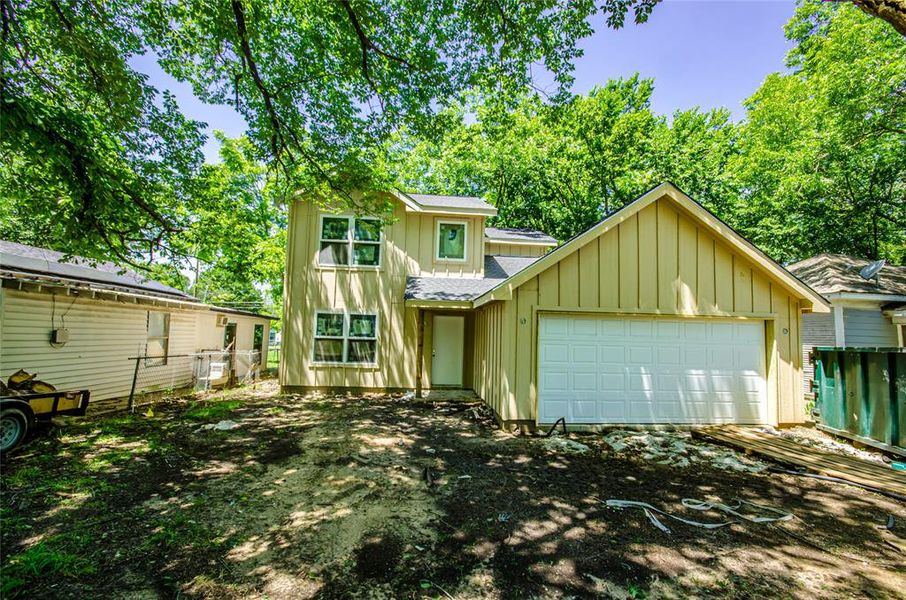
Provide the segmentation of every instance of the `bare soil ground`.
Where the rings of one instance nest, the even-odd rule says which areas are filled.
[[[280,395],[271,381],[258,387],[155,407],[155,414],[78,421],[44,431],[2,464],[2,596],[38,598],[557,598],[576,597],[659,598],[852,597],[901,598],[906,585],[906,505],[857,488],[792,476],[719,469],[708,463],[662,464],[630,449],[617,452],[598,434],[568,436],[591,449],[579,454],[539,438],[500,433],[475,402],[402,400],[384,396],[307,399]],[[722,521],[722,515],[684,510],[681,498],[745,500],[791,511],[796,519],[781,524],[737,524],[711,531],[666,520],[672,535],[656,529],[640,511],[605,507],[607,498],[638,500],[696,520]],[[226,418],[240,426],[226,431],[200,429]],[[894,515],[893,531],[882,527]]]

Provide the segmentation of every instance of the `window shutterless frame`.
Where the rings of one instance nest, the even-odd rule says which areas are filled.
[[[167,365],[169,352],[170,324],[170,313],[155,311],[148,311],[146,321],[147,336],[145,364],[151,366],[162,366]],[[152,348],[160,351],[151,357]]]
[[[436,221],[435,230],[435,249],[434,258],[436,262],[446,262],[465,263],[468,259],[468,221],[462,220],[440,219]],[[463,244],[463,258],[447,257],[441,257],[441,233],[443,225],[447,225],[462,226]]]
[[[325,309],[316,311],[314,316],[313,327],[312,363],[317,365],[358,366],[372,367],[377,365],[377,361],[379,322],[378,314],[361,311],[353,311],[349,312]],[[317,355],[317,341],[341,341],[342,347],[340,360],[318,360]],[[319,317],[328,315],[343,316],[341,335],[335,335],[319,334],[318,329]],[[350,360],[350,345],[363,343],[373,345],[374,361],[356,361]],[[352,320],[357,317],[373,318],[373,335],[352,332],[351,328]]]
[[[328,213],[319,214],[318,266],[329,268],[369,269],[380,269],[382,262],[382,251],[384,235],[381,219],[374,217],[356,217],[352,215],[336,215]],[[341,237],[325,237],[325,220],[346,221],[345,235]],[[376,223],[382,226],[377,239],[371,239],[366,236],[358,235],[357,224],[366,222]],[[377,256],[376,264],[356,263],[357,250],[366,250],[372,247]],[[333,247],[337,253],[345,256],[335,262],[324,262],[323,258],[326,247]],[[363,228],[363,232],[368,231]]]

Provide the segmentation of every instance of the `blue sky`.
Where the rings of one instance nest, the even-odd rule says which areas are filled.
[[[636,72],[656,81],[651,106],[655,112],[668,115],[679,109],[728,107],[737,121],[745,115],[741,102],[756,90],[767,75],[783,69],[783,60],[789,46],[784,37],[783,26],[793,16],[795,0],[667,0],[656,7],[649,21],[642,25],[628,24],[623,30],[600,29],[581,44],[585,54],[576,64],[574,92],[583,93],[611,78],[629,76]],[[208,123],[209,130],[220,129],[233,138],[245,132],[246,126],[243,118],[229,107],[206,105],[194,97],[190,86],[177,82],[162,71],[152,56],[146,55],[130,61],[134,68],[149,75],[152,86],[173,92],[186,116]],[[212,138],[204,148],[207,161],[216,161],[218,145]]]

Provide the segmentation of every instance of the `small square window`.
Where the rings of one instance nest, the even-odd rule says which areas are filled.
[[[456,260],[461,261],[465,260],[466,254],[466,224],[457,222],[438,222],[438,235],[437,258],[444,260]]]

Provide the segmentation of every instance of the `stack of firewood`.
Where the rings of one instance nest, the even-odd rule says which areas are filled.
[[[36,379],[36,374],[32,374],[20,369],[11,375],[5,384],[0,380],[0,396],[17,396],[38,393],[47,393],[56,391],[56,388],[52,385],[43,381]]]

